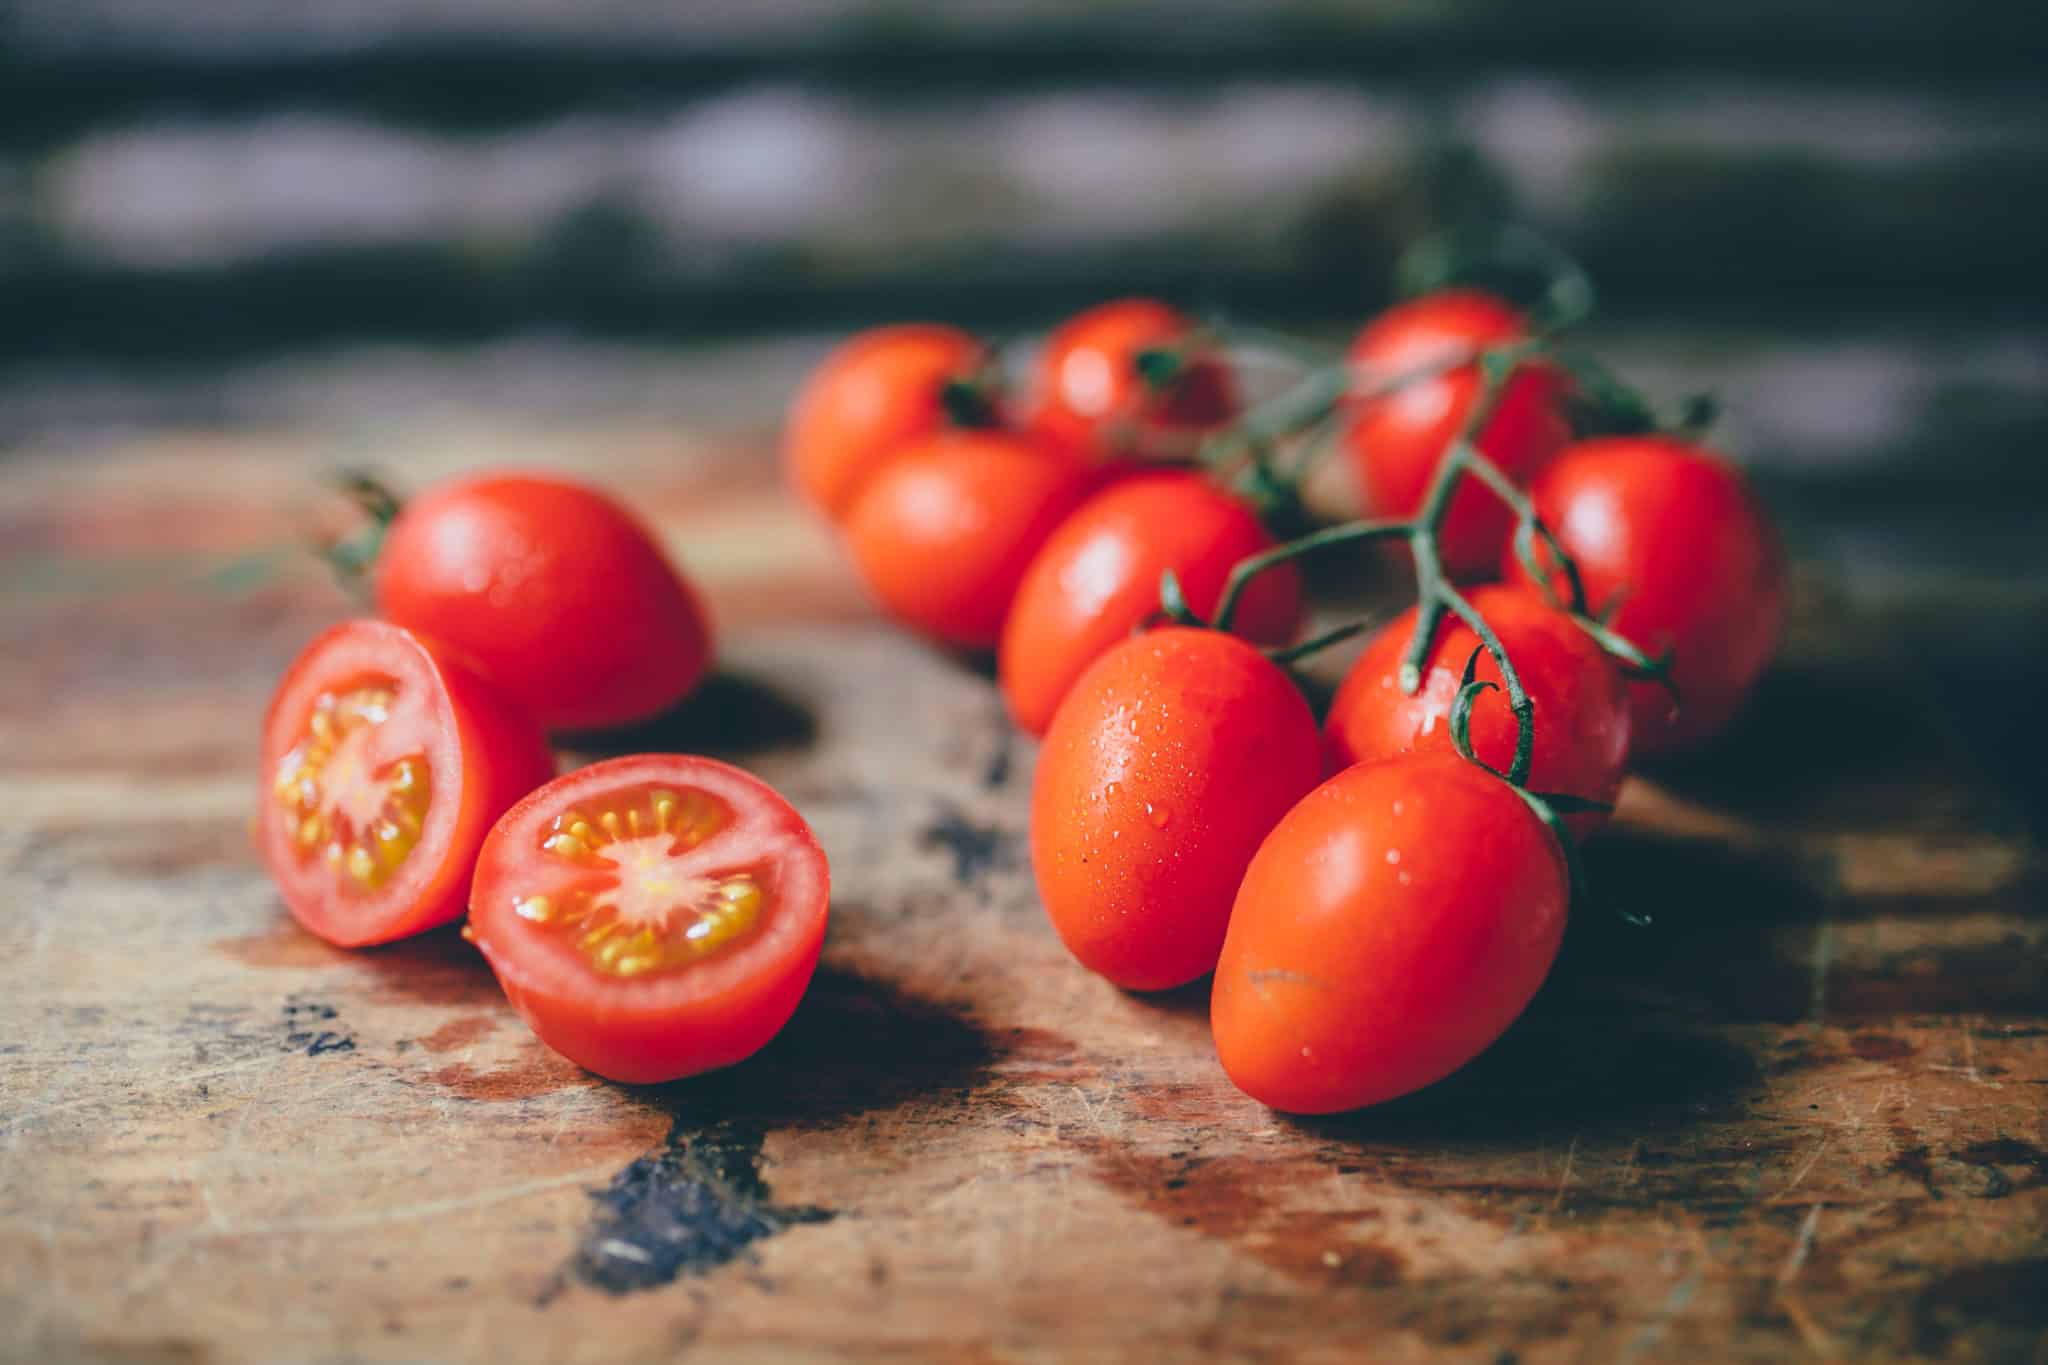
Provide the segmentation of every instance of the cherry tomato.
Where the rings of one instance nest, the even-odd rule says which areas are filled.
[[[1214,967],[1237,886],[1255,849],[1284,812],[1316,783],[1319,745],[1312,712],[1286,671],[1237,638],[1205,629],[1168,627],[1125,640],[1088,667],[1058,710],[1038,759],[1031,816],[1031,852],[1038,890],[1057,933],[1081,964],[1130,990],[1162,990],[1194,980]]]
[[[263,728],[257,840],[265,865],[293,915],[309,932],[349,948],[393,940],[449,922],[462,914],[476,855],[493,821],[518,799],[553,775],[553,758],[536,722],[443,649],[398,626],[362,619],[324,632],[293,662],[272,698]]]
[[[1651,656],[1674,649],[1672,679],[1680,700],[1652,682],[1632,684],[1633,754],[1645,758],[1681,750],[1713,736],[1727,725],[1775,654],[1785,621],[1783,556],[1769,519],[1732,466],[1693,445],[1663,435],[1592,439],[1569,448],[1531,490],[1539,513],[1577,564],[1593,611],[1613,610],[1608,625]],[[1510,548],[1503,572],[1524,583],[1529,577]]]
[[[1074,316],[1051,333],[1036,363],[1033,427],[1069,451],[1092,459],[1185,455],[1200,437],[1232,420],[1238,406],[1229,369],[1184,315],[1157,300],[1134,298],[1105,303]],[[1181,363],[1162,384],[1142,374],[1138,358],[1146,351],[1175,352]]]
[[[1482,379],[1476,363],[1404,385],[1390,395],[1355,402],[1347,435],[1350,455],[1366,501],[1376,516],[1409,517],[1419,512],[1440,459],[1482,390]],[[1468,290],[1447,290],[1403,303],[1384,313],[1361,332],[1349,354],[1360,385],[1389,380],[1464,349],[1514,341],[1526,334],[1522,316],[1492,296]],[[1571,436],[1562,405],[1565,383],[1556,369],[1526,363],[1509,382],[1498,406],[1478,438],[1478,448],[1518,482],[1526,482]],[[1491,492],[1470,479],[1454,494],[1441,529],[1439,548],[1447,571],[1462,579],[1493,574],[1513,525],[1512,512]]]
[[[1413,754],[1351,767],[1312,791],[1278,823],[1249,864],[1231,914],[1211,999],[1212,1026],[1220,1059],[1231,1080],[1254,1099],[1290,1113],[1329,1113],[1378,1103],[1427,1086],[1461,1067],[1501,1035],[1532,999],[1557,954],[1566,921],[1568,878],[1562,852],[1549,830],[1505,783],[1455,755]]]
[[[444,483],[407,502],[385,534],[375,568],[375,598],[382,616],[459,649],[489,680],[554,730],[596,729],[641,720],[669,709],[692,690],[707,668],[713,643],[701,601],[646,529],[615,501],[593,489],[551,476],[495,472]]]
[[[991,362],[987,348],[964,331],[935,324],[907,324],[878,328],[857,335],[837,348],[808,379],[792,405],[785,434],[784,457],[787,475],[798,492],[836,522],[842,520],[862,487],[898,450],[948,425],[942,395],[950,382],[974,380]]]
[[[1621,785],[1629,747],[1630,703],[1627,680],[1601,647],[1567,616],[1531,590],[1492,586],[1473,590],[1467,598],[1498,636],[1533,703],[1534,735],[1528,786],[1533,790],[1568,794],[1611,805]],[[1454,752],[1449,723],[1465,665],[1480,640],[1463,622],[1452,616],[1438,629],[1418,693],[1409,696],[1399,687],[1399,670],[1416,622],[1412,608],[1373,637],[1340,686],[1325,722],[1327,772],[1405,752]],[[1476,756],[1506,772],[1514,757],[1519,727],[1501,689],[1478,695],[1470,712],[1470,735]],[[1604,822],[1600,813],[1584,812],[1566,818],[1581,836]],[[1498,683],[1501,675],[1492,655],[1482,653],[1475,676]]]
[[[844,524],[853,561],[872,593],[891,614],[941,642],[969,650],[992,650],[1027,567],[1051,533],[1094,487],[1097,476],[1086,467],[1048,452],[1041,443],[1023,434],[992,430],[957,430],[931,436],[900,453],[868,484]]]
[[[998,653],[1000,685],[1018,727],[1037,736],[1043,734],[1062,698],[1087,665],[1159,610],[1161,574],[1171,568],[1178,576],[1190,607],[1205,618],[1213,614],[1230,571],[1238,561],[1276,544],[1247,504],[1200,475],[1182,470],[1132,475],[1095,494],[1059,526],[1029,567],[1011,609]],[[1292,640],[1302,617],[1302,585],[1298,568],[1288,562],[1260,574],[1248,587],[1231,622],[1234,632],[1262,645],[1280,645]]]
[[[805,820],[765,783],[730,765],[695,756],[648,754],[610,760],[566,775],[526,797],[494,826],[478,860],[469,934],[488,960],[509,1000],[546,1044],[590,1071],[628,1084],[662,1082],[730,1065],[758,1051],[785,1026],[806,990],[820,954],[828,916],[829,874],[826,859]]]

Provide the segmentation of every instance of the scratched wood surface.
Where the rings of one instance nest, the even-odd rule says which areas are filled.
[[[1240,1098],[1212,1062],[1201,991],[1125,996],[1070,964],[1040,916],[1023,854],[1032,746],[1009,736],[987,677],[872,620],[823,537],[777,495],[756,442],[691,442],[660,431],[502,428],[403,434],[410,479],[485,459],[552,459],[630,488],[705,582],[723,622],[723,672],[681,713],[616,747],[703,749],[749,764],[814,821],[836,871],[832,928],[818,982],[785,1036],[740,1070],[669,1087],[630,1090],[590,1078],[540,1048],[501,1000],[480,960],[452,933],[349,955],[296,930],[248,851],[257,716],[286,659],[349,604],[317,571],[288,555],[314,475],[334,451],[290,433],[144,437],[14,460],[0,496],[0,1356],[37,1361],[863,1359],[1735,1360],[2048,1357],[2048,964],[2040,859],[2013,808],[1975,773],[1884,624],[1808,577],[1788,653],[1741,730],[1709,758],[1630,786],[1618,826],[1588,853],[1598,896],[1656,916],[1645,932],[1584,912],[1532,1013],[1491,1055],[1429,1095],[1352,1118],[1298,1123]]]

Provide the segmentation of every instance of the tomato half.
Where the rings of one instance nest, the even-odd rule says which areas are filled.
[[[1238,405],[1229,366],[1183,314],[1156,299],[1132,298],[1102,304],[1074,316],[1052,332],[1036,361],[1032,427],[1073,454],[1092,459],[1147,458],[1189,454],[1192,443],[1233,419]],[[1147,351],[1172,353],[1177,363],[1162,380],[1146,375],[1138,360]]]
[[[1215,612],[1228,575],[1239,561],[1276,544],[1248,503],[1201,475],[1185,471],[1159,471],[1128,476],[1096,494],[1060,524],[1030,565],[1013,603],[998,651],[1001,689],[1015,723],[1030,734],[1043,734],[1063,697],[1085,668],[1159,609],[1161,574],[1173,569],[1193,610],[1206,618]],[[1261,645],[1287,644],[1298,630],[1302,614],[1302,581],[1296,565],[1286,562],[1256,577],[1241,598],[1232,624],[1234,632]]]
[[[470,932],[515,1008],[546,1044],[590,1071],[629,1084],[662,1082],[730,1065],[758,1051],[787,1023],[807,988],[820,954],[828,916],[829,874],[824,854],[803,818],[764,782],[728,764],[695,756],[652,754],[613,759],[568,774],[529,795],[499,821],[481,851],[470,906]]]
[[[1354,403],[1346,437],[1352,463],[1367,504],[1376,516],[1409,517],[1419,512],[1439,461],[1481,392],[1482,380],[1477,364],[1469,364],[1433,377],[1410,382],[1389,395]],[[1503,302],[1477,291],[1449,290],[1405,302],[1387,311],[1361,331],[1349,355],[1360,386],[1392,379],[1464,350],[1518,340],[1526,334],[1524,318]],[[1477,441],[1478,448],[1518,482],[1525,482],[1571,437],[1563,406],[1565,381],[1553,367],[1529,363],[1518,369]],[[1493,575],[1513,525],[1512,512],[1491,492],[1470,478],[1453,496],[1438,539],[1446,569],[1460,579]]]
[[[711,632],[703,605],[651,534],[617,502],[596,490],[561,478],[527,473],[491,473],[447,482],[408,500],[386,533],[376,561],[374,585],[378,610],[389,619],[454,646],[494,683],[554,730],[598,729],[646,719],[673,707],[697,685],[711,659]]]
[[[1628,758],[1631,713],[1627,678],[1588,633],[1534,591],[1491,585],[1471,591],[1468,600],[1499,638],[1533,704],[1534,736],[1528,786],[1536,791],[1568,794],[1611,806],[1618,794]],[[1331,774],[1355,763],[1411,752],[1454,752],[1449,723],[1465,666],[1480,640],[1454,616],[1437,629],[1419,692],[1410,696],[1399,687],[1399,669],[1415,628],[1416,611],[1412,608],[1378,632],[1342,681],[1325,721],[1326,768]],[[1511,766],[1520,728],[1499,686],[1475,698],[1470,715],[1470,735],[1476,756],[1504,773]],[[1581,836],[1605,822],[1598,811],[1565,817]],[[1499,684],[1500,670],[1489,653],[1481,655],[1475,676]]]
[[[368,620],[345,623],[322,634],[293,662],[272,698],[264,723],[257,839],[266,867],[295,919],[320,938],[349,947],[385,942],[444,924],[462,915],[477,851],[498,815],[554,774],[553,757],[536,722],[443,649],[396,625]]]
[[[1037,762],[1031,818],[1030,849],[1039,894],[1059,936],[1081,964],[1130,990],[1157,990],[1187,983],[1214,968],[1234,895],[1252,853],[1283,813],[1316,783],[1319,741],[1312,712],[1287,672],[1236,637],[1204,629],[1168,627],[1130,638],[1107,652],[1084,672],[1054,717]]]
[[[1632,683],[1633,754],[1647,758],[1692,747],[1726,728],[1775,654],[1786,619],[1783,555],[1770,520],[1733,466],[1696,446],[1662,435],[1585,440],[1564,452],[1531,490],[1537,509],[1577,565],[1593,611],[1608,611],[1611,628],[1652,656],[1671,648],[1677,701],[1655,682]],[[1510,547],[1502,571],[1513,581],[1532,582]]]
[[[1556,838],[1504,782],[1456,756],[1418,754],[1354,766],[1316,788],[1279,822],[1252,859],[1233,907],[1212,993],[1212,1027],[1220,1060],[1233,1082],[1257,1100],[1290,1113],[1332,1113],[1390,1100],[1446,1077],[1489,1046],[1523,1012],[1555,960],[1566,922],[1569,876]]]
[[[804,384],[791,408],[785,432],[784,461],[788,477],[798,492],[835,522],[842,519],[863,486],[899,449],[948,425],[942,394],[950,382],[971,381],[991,363],[988,349],[963,330],[936,324],[901,324],[873,329],[854,336],[832,352]]]

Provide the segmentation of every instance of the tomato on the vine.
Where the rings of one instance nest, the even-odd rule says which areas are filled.
[[[530,794],[499,821],[481,850],[470,906],[470,932],[515,1008],[547,1045],[600,1076],[631,1083],[661,1082],[731,1065],[756,1052],[787,1024],[809,983],[820,954],[828,915],[829,873],[825,856],[802,817],[765,783],[738,769],[705,757],[652,754],[613,759],[569,774]]]
[[[1052,332],[1037,360],[1032,427],[1072,453],[1098,459],[1186,455],[1194,441],[1232,420],[1238,406],[1229,366],[1191,320],[1168,305],[1152,299],[1132,298],[1104,303],[1072,317]],[[1147,351],[1158,357],[1151,367],[1140,364]]]
[[[291,665],[271,700],[263,727],[257,843],[268,871],[294,917],[315,935],[346,948],[384,942],[450,922],[462,913],[478,848],[498,815],[554,773],[553,757],[535,721],[440,646],[388,623],[360,620],[339,625],[318,637]]]
[[[1310,793],[1278,823],[1249,864],[1232,910],[1212,992],[1212,1026],[1220,1060],[1233,1082],[1256,1100],[1291,1113],[1329,1113],[1380,1103],[1431,1084],[1461,1067],[1502,1035],[1534,996],[1557,954],[1566,920],[1569,879],[1563,853],[1551,832],[1506,783],[1456,755],[1412,754],[1348,768]]]
[[[1483,389],[1477,362],[1405,383],[1389,394],[1353,400],[1347,438],[1352,464],[1368,505],[1375,515],[1410,518],[1420,511],[1437,466]],[[1445,290],[1402,303],[1382,314],[1362,331],[1349,351],[1355,388],[1388,382],[1466,351],[1525,338],[1526,319],[1500,300],[1475,290]],[[1526,482],[1571,436],[1564,408],[1566,381],[1556,368],[1538,361],[1523,364],[1509,381],[1494,412],[1478,436],[1476,446],[1516,482]],[[1492,575],[1513,527],[1513,515],[1495,494],[1469,478],[1453,497],[1438,538],[1445,569],[1460,579]]]
[[[1598,437],[1567,448],[1531,489],[1536,508],[1579,570],[1591,611],[1647,655],[1674,652],[1670,678],[1678,699],[1652,682],[1633,683],[1633,752],[1638,756],[1664,755],[1696,744],[1726,727],[1774,656],[1785,621],[1785,586],[1782,553],[1768,518],[1732,465],[1673,436]],[[1517,582],[1533,581],[1510,548],[1502,570]],[[1560,573],[1552,589],[1564,591]]]
[[[488,473],[443,483],[406,502],[384,535],[374,569],[375,600],[382,616],[459,649],[494,684],[554,730],[596,729],[646,719],[676,704],[693,689],[706,670],[712,650],[711,630],[701,601],[642,524],[610,497],[570,480],[528,473]]]
[[[1055,716],[1040,753],[1034,786],[1030,843],[1037,888],[1058,935],[1081,963],[1126,989],[1161,990],[1193,980],[1214,968],[1234,895],[1252,853],[1285,811],[1316,783],[1319,739],[1309,707],[1287,672],[1241,640],[1212,630],[1170,626],[1127,639],[1085,670]]]
[[[792,405],[785,434],[784,461],[788,477],[797,490],[835,522],[842,520],[863,486],[903,447],[948,425],[945,393],[951,384],[973,385],[993,361],[986,346],[957,328],[935,324],[902,324],[868,330],[839,345],[807,380]]]
[[[1230,571],[1240,560],[1272,548],[1275,543],[1250,505],[1200,474],[1182,469],[1129,475],[1094,495],[1060,525],[1031,563],[1013,603],[998,653],[1000,687],[1017,726],[1034,735],[1043,734],[1065,694],[1086,666],[1159,610],[1161,577],[1169,569],[1177,575],[1189,606],[1204,619],[1213,615]],[[1302,618],[1302,582],[1297,566],[1283,562],[1253,579],[1241,598],[1231,624],[1234,632],[1263,646],[1290,642]]]
[[[1627,679],[1597,641],[1538,593],[1527,589],[1493,586],[1472,590],[1467,599],[1501,641],[1533,705],[1533,750],[1527,784],[1535,791],[1566,794],[1611,806],[1620,788],[1629,749],[1630,701]],[[1375,635],[1340,685],[1325,721],[1327,770],[1333,773],[1356,763],[1412,752],[1454,752],[1450,722],[1466,663],[1481,643],[1475,632],[1453,615],[1439,627],[1426,660],[1421,688],[1412,696],[1401,689],[1398,676],[1417,621],[1413,607]],[[1497,687],[1476,697],[1470,711],[1470,738],[1476,757],[1505,773],[1513,760],[1520,727],[1506,700],[1497,661],[1482,651],[1475,676]],[[1566,816],[1576,833],[1585,834],[1604,821],[1597,811]]]
[[[1055,528],[1086,496],[1100,477],[1094,470],[1052,452],[1027,434],[966,428],[934,435],[898,453],[861,493],[845,521],[847,543],[856,567],[872,593],[891,614],[941,642],[972,651],[994,648],[1025,569]]]

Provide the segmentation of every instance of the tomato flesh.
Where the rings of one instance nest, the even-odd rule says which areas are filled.
[[[545,1043],[595,1073],[633,1084],[666,1081],[739,1062],[768,1042],[792,1015],[816,966],[827,918],[829,875],[823,854],[802,818],[759,779],[715,760],[679,755],[640,755],[597,764],[551,782],[505,815],[484,845],[471,904],[471,932],[513,1004]]]

